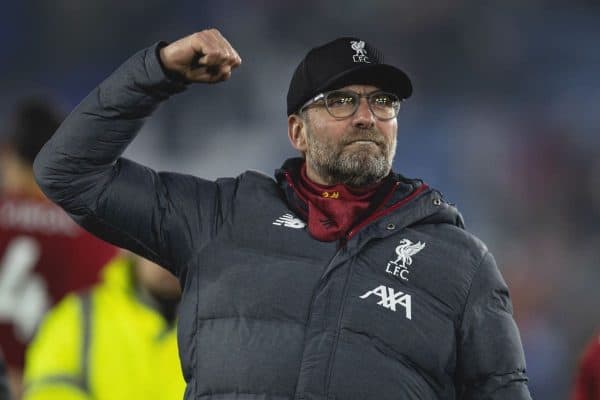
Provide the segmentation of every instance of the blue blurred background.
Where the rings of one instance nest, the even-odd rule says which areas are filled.
[[[411,177],[419,177],[438,189],[463,212],[468,228],[484,240],[492,250],[509,285],[526,353],[532,393],[536,399],[566,399],[581,348],[600,325],[600,268],[600,137],[598,130],[600,123],[600,3],[596,1],[507,0],[500,2],[427,0],[423,1],[374,0],[295,1],[255,0],[190,1],[142,0],[72,0],[4,2],[0,19],[0,117],[4,120],[19,97],[38,93],[55,99],[66,112],[132,53],[159,40],[171,41],[200,29],[216,26],[241,54],[244,63],[226,84],[194,87],[163,105],[125,154],[156,169],[177,170],[211,178],[234,175],[248,168],[271,173],[286,157],[295,155],[286,137],[285,95],[292,72],[308,49],[339,36],[355,35],[373,43],[386,54],[386,61],[404,69],[414,81],[414,94],[401,111],[395,170]]]

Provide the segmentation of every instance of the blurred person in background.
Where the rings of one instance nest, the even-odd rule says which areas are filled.
[[[23,99],[16,107],[12,119],[8,124],[7,140],[0,146],[0,347],[4,349],[9,375],[15,398],[19,399],[25,348],[45,312],[68,292],[87,287],[98,281],[99,270],[117,253],[114,247],[94,237],[77,226],[66,213],[45,198],[33,178],[32,163],[39,150],[60,124],[61,117],[49,102],[36,98]]]
[[[600,333],[597,333],[589,343],[584,351],[580,361],[579,367],[576,373],[574,384],[570,400],[600,400]]]
[[[0,347],[0,400],[11,400],[11,394],[7,376],[6,373],[6,369],[2,350]]]
[[[102,282],[83,294],[70,294],[47,314],[27,352],[24,381],[25,385],[24,400],[129,400],[133,399],[158,400],[179,399],[183,397],[185,385],[177,353],[175,321],[176,311],[181,293],[177,279],[164,269],[149,261],[131,253],[113,261],[104,269]]]
[[[228,79],[242,59],[217,29],[201,31],[169,44],[160,43],[131,57],[78,106],[36,158],[35,174],[43,190],[82,225],[97,235],[157,262],[178,276],[183,290],[178,336],[186,387],[185,399],[450,399],[530,399],[523,351],[506,285],[486,245],[466,231],[458,210],[420,180],[407,178],[390,171],[396,148],[397,118],[401,102],[412,94],[412,83],[403,71],[384,63],[381,52],[359,38],[340,38],[309,51],[292,76],[287,98],[288,134],[292,146],[303,156],[287,160],[274,179],[254,171],[213,181],[175,173],[159,173],[120,156],[158,105],[193,82],[214,83]]]

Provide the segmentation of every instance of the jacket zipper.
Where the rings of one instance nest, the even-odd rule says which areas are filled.
[[[400,201],[387,208],[384,208],[370,216],[348,232],[340,241],[340,251],[346,247],[346,243],[361,229],[372,222],[404,205],[429,188],[427,184],[422,184],[419,188],[415,189],[411,194]],[[333,346],[329,359],[329,367],[325,389],[327,398],[329,398],[330,385],[334,368],[334,360],[341,333],[341,321],[344,313],[349,284],[353,271],[353,265],[351,261],[344,285],[342,294],[340,307]],[[391,191],[382,203],[382,207],[385,207],[385,204],[400,183],[396,183],[395,189]]]
[[[325,386],[325,394],[329,399],[329,390],[332,376],[333,372],[334,360],[341,331],[341,321],[344,313],[346,302],[345,300],[347,296],[348,288],[349,284],[353,271],[352,263],[350,263],[349,270],[344,283],[341,300],[340,310],[339,312],[334,341],[330,355],[329,360],[329,364],[327,378]],[[340,250],[345,248],[345,243]]]
[[[306,326],[306,330],[308,331],[312,321],[313,312],[315,297],[319,291],[325,277],[325,273],[319,278],[319,283],[317,287],[313,292],[310,303],[310,307],[307,320]],[[345,248],[345,245],[338,248],[333,256],[327,264],[324,270],[327,272],[341,253],[342,253]],[[298,380],[295,389],[295,398],[300,399],[304,398],[303,394],[298,395]],[[325,307],[327,308],[329,304],[330,300],[328,298]],[[303,348],[307,347],[306,346],[306,336],[305,336]],[[302,369],[302,365],[301,365],[299,373]],[[326,387],[328,387],[328,383],[327,381]]]
[[[387,214],[406,204],[423,192],[429,188],[424,182],[421,186],[414,190],[411,194],[400,201],[387,208],[377,211],[349,231],[340,239],[337,251],[326,266],[325,271],[327,273],[338,257],[346,247],[347,242],[359,231],[367,225]],[[332,349],[329,358],[329,364],[327,378],[325,385],[325,393],[328,398],[329,388],[333,372],[334,359],[341,332],[341,321],[344,313],[349,284],[350,279],[353,273],[353,267],[351,262],[344,284],[342,292],[341,302]],[[313,313],[314,300],[319,288],[312,294],[311,305],[307,322],[307,330],[310,325]],[[398,181],[395,186],[381,203],[384,208],[386,203],[393,194],[400,183]],[[284,175],[289,186],[297,193],[292,179],[287,171]],[[325,273],[320,280],[320,284],[325,277]],[[296,384],[296,394],[298,389]]]

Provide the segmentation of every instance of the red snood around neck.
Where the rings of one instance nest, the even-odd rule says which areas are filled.
[[[342,238],[355,223],[359,216],[369,208],[371,201],[382,183],[377,184],[359,192],[353,191],[343,184],[339,184],[328,186],[315,183],[308,178],[306,171],[306,163],[301,168],[298,182],[296,182],[297,194],[307,204],[308,214],[308,230],[312,236],[321,241],[333,241]]]

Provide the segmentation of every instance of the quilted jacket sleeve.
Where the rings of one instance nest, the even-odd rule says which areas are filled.
[[[160,43],[134,55],[85,98],[66,119],[50,141],[44,147],[35,159],[34,170],[38,183],[47,196],[62,207],[82,226],[96,235],[114,244],[131,250],[169,269],[180,277],[193,251],[214,235],[220,216],[222,194],[227,184],[214,182],[174,173],[159,173],[120,156],[142,126],[145,119],[168,97],[185,89],[185,84],[167,77],[162,69],[157,54]]]
[[[459,332],[458,365],[458,398],[462,400],[511,400],[532,399],[528,389],[524,354],[518,329],[512,315],[512,305],[506,285],[491,254],[486,253],[474,275]]]

